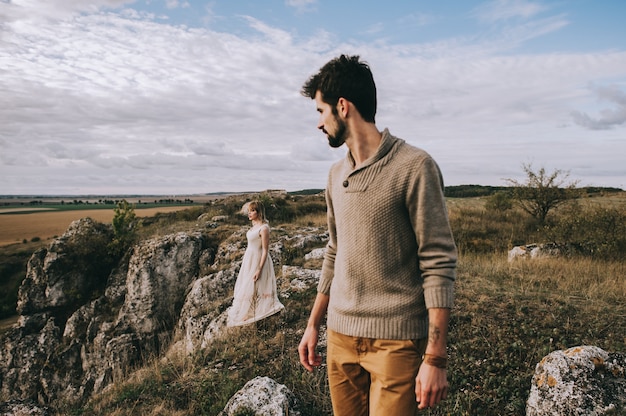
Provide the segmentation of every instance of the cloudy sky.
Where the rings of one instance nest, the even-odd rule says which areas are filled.
[[[314,102],[299,95],[301,84],[328,60],[342,53],[359,54],[373,69],[379,93],[378,126],[431,153],[442,168],[446,184],[506,185],[504,178],[524,179],[522,164],[566,171],[582,185],[626,187],[626,2],[614,0],[439,0],[435,1],[287,0],[0,0],[0,194],[45,195],[189,194],[228,191],[259,191],[271,188],[294,190],[324,187],[329,164],[345,156],[346,149],[330,150],[323,134],[316,129],[317,117]]]

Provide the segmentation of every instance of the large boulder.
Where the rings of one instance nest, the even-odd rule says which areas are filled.
[[[229,294],[229,289],[233,287],[237,276],[238,266],[205,276],[196,280],[190,285],[175,331],[174,338],[176,342],[172,346],[169,352],[191,354],[201,349],[208,347],[215,338],[220,336],[226,326],[227,310],[232,302],[232,298]]]
[[[189,234],[182,232],[147,241],[136,247],[134,253],[129,262],[126,284],[126,296],[125,301],[118,315],[117,324],[125,324],[139,334],[151,334],[164,328],[173,328],[184,301],[188,285],[196,279],[199,270],[198,261],[202,248],[202,238],[200,234]]]
[[[285,386],[268,377],[256,377],[250,381],[230,399],[223,410],[218,416],[254,415],[257,416],[300,416],[301,412],[297,408],[298,404],[292,392]]]
[[[34,253],[28,263],[26,276],[18,292],[17,311],[21,316],[50,311],[57,316],[61,316],[85,303],[92,293],[105,287],[108,275],[115,259],[107,254],[107,244],[112,238],[111,228],[103,224],[95,222],[88,217],[71,223],[67,231],[60,237],[54,240],[48,248],[43,248]]]
[[[626,414],[626,355],[621,353],[608,353],[596,346],[579,346],[565,350],[555,351],[543,358],[536,368],[532,381],[531,389],[527,404],[526,416],[543,416],[547,415],[564,416],[585,416],[618,415]]]

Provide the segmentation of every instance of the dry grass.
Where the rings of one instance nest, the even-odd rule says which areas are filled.
[[[292,225],[299,227],[325,227],[327,223],[327,218],[325,213],[316,213],[318,214],[313,214],[302,217],[298,217],[293,221]]]
[[[456,302],[451,320],[449,345],[451,394],[442,406],[422,414],[432,416],[455,415],[523,415],[536,362],[552,351],[582,345],[595,345],[610,352],[626,351],[626,284],[626,264],[621,260],[601,260],[583,257],[524,260],[508,263],[506,249],[518,239],[541,239],[536,228],[530,228],[519,215],[511,213],[496,215],[486,212],[481,199],[450,200],[451,217],[455,234],[463,248],[459,261]],[[67,415],[206,415],[215,416],[225,405],[228,399],[248,381],[258,375],[271,377],[294,392],[308,416],[331,415],[325,368],[308,374],[299,364],[296,351],[315,295],[315,287],[305,292],[292,294],[288,299],[281,299],[286,307],[282,313],[252,326],[233,331],[196,355],[177,360],[153,360],[144,368],[116,384],[105,394],[97,397],[86,407],[66,410]],[[300,226],[325,225],[325,214],[319,213],[295,219],[293,227],[273,222],[273,226],[284,228],[283,232],[290,233]],[[216,240],[225,240],[242,224],[224,224],[212,231]],[[160,231],[188,227],[188,222],[154,223]],[[297,252],[290,264],[303,264]],[[622,206],[622,199],[610,202]]]
[[[550,352],[579,345],[594,345],[611,352],[626,350],[626,305],[623,301],[625,288],[623,280],[625,265],[621,262],[596,261],[587,259],[550,259],[519,261],[509,264],[505,255],[464,255],[460,260],[457,290],[457,301],[453,314],[450,333],[451,383],[454,390],[452,402],[431,414],[496,415],[523,415],[535,365]]]
[[[616,302],[626,298],[626,285],[623,280],[626,275],[626,263],[619,261],[600,261],[584,257],[565,258],[519,259],[509,263],[505,254],[478,255],[469,253],[464,255],[460,260],[459,265],[461,271],[470,278],[483,278],[496,284],[500,281],[514,282],[510,289],[523,294],[550,293],[554,296],[562,296],[566,299],[577,298],[587,299],[591,301]]]
[[[608,351],[626,351],[626,309],[623,279],[625,265],[620,262],[602,262],[580,259],[549,259],[508,263],[504,254],[473,254],[460,257],[456,302],[451,323],[449,349],[451,394],[443,405],[422,414],[432,416],[455,415],[523,415],[535,365],[551,351],[579,345],[595,345]],[[300,401],[307,416],[331,415],[331,411],[325,367],[309,374],[299,365],[296,349],[316,292],[312,290],[283,299],[285,311],[256,325],[235,329],[206,349],[186,358],[154,361],[84,409],[76,410],[74,414],[131,416],[157,414],[166,410],[175,415],[217,415],[228,399],[248,381],[258,375],[271,377],[291,389]]]

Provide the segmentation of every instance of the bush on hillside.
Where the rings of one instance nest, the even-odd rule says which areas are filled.
[[[613,260],[623,259],[626,255],[626,209],[613,207],[594,206],[585,208],[578,204],[574,204],[560,212],[551,224],[545,227],[546,236],[548,240],[558,245],[571,247],[577,253],[598,259]]]
[[[558,169],[555,170],[551,173],[547,173],[543,166],[538,171],[534,171],[531,164],[523,164],[522,167],[526,176],[525,182],[520,182],[514,179],[507,179],[506,181],[513,186],[511,191],[512,197],[517,203],[519,207],[536,219],[540,224],[544,224],[549,214],[556,208],[571,200],[578,198],[581,194],[581,190],[576,188],[578,181],[568,181],[569,173]]]
[[[130,247],[134,242],[136,238],[136,224],[137,226],[136,216],[133,205],[129,204],[126,200],[121,200],[114,209],[114,217],[112,221],[113,237],[112,241],[108,244],[109,253],[115,257],[121,257]]]
[[[513,198],[509,192],[499,191],[487,197],[485,208],[489,211],[502,212],[507,211],[513,208]]]

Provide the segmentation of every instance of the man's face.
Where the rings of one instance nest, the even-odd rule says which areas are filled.
[[[323,101],[321,97],[321,93],[318,90],[315,97],[316,106],[320,116],[317,128],[322,130],[327,136],[330,147],[337,148],[344,144],[347,136],[347,126],[343,119],[340,117],[336,108]]]

